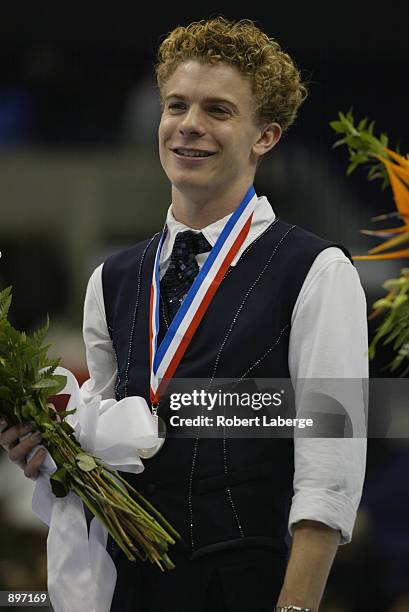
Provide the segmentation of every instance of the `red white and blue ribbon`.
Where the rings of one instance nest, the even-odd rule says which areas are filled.
[[[159,265],[160,255],[167,232],[167,226],[164,227],[157,249],[153,272],[150,299],[150,364],[151,368],[150,389],[150,398],[153,406],[159,404],[159,386],[172,378],[192,338],[219,286],[226,272],[246,238],[250,229],[253,213],[258,201],[253,185],[248,190],[240,204],[226,223],[219,237],[200,270],[175,316],[164,338],[158,347],[160,288]]]

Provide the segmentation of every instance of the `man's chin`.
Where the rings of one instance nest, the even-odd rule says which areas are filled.
[[[206,190],[206,191],[212,188],[213,184],[209,177],[202,177],[192,177],[186,178],[185,176],[182,180],[179,176],[179,178],[171,181],[173,186],[181,193],[185,193],[186,195],[193,194],[196,192]]]

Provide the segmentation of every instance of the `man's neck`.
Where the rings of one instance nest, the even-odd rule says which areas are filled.
[[[202,194],[192,197],[180,192],[176,188],[172,187],[172,214],[176,220],[193,229],[202,229],[207,226],[232,213],[240,204],[246,192],[250,185],[243,186],[239,185],[233,190],[219,194],[213,194],[207,197]]]

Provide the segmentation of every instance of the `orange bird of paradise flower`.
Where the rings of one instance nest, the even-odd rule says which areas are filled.
[[[381,230],[362,230],[362,234],[373,235],[387,239],[383,243],[368,251],[368,255],[358,256],[353,257],[354,260],[379,260],[396,259],[405,257],[409,257],[409,248],[401,248],[388,253],[383,253],[389,249],[400,246],[409,242],[409,154],[405,157],[385,147],[384,150],[388,157],[378,156],[376,157],[385,165],[392,190],[399,217],[403,220],[403,225],[398,227]],[[390,215],[382,215],[372,220],[382,220]]]

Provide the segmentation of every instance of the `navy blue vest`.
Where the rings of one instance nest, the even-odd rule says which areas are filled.
[[[182,439],[168,438],[157,456],[145,461],[145,471],[136,477],[126,475],[127,479],[158,508],[182,535],[182,545],[191,558],[219,549],[238,546],[267,545],[285,554],[288,516],[292,493],[293,467],[293,441],[289,439],[203,439]],[[329,246],[338,246],[300,228],[276,219],[243,253],[235,267],[228,270],[175,374],[176,378],[289,378],[288,350],[292,311],[303,282],[317,254]],[[104,263],[102,279],[107,322],[117,359],[118,371],[116,390],[117,400],[129,395],[143,396],[149,403],[149,297],[153,266],[159,235],[112,256]],[[161,308],[160,340],[166,331],[165,314]],[[168,407],[160,405],[159,414],[167,421]]]

